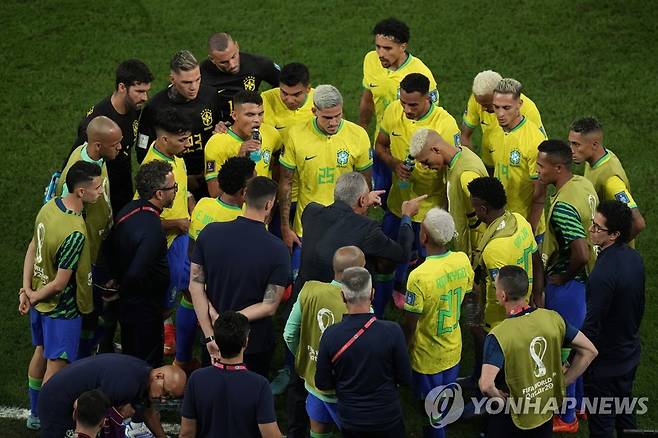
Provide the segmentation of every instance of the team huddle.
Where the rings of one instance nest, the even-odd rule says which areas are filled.
[[[268,58],[243,52],[228,33],[215,33],[208,39],[208,58],[200,63],[187,49],[175,53],[170,62],[170,86],[148,98],[153,75],[145,63],[131,58],[117,67],[115,91],[88,111],[65,162],[47,187],[25,258],[18,312],[29,316],[34,352],[27,371],[30,411],[26,426],[48,437],[165,437],[158,412],[182,397],[180,437],[282,437],[274,407],[274,395],[286,394],[287,437],[404,437],[407,433],[398,385],[409,385],[424,417],[423,437],[446,437],[445,403],[435,398],[438,388],[454,385],[481,398],[520,400],[541,410],[484,415],[486,437],[551,436],[553,432],[575,432],[587,418],[591,437],[636,428],[633,414],[588,412],[582,400],[589,397],[630,397],[640,354],[639,327],[644,309],[644,268],[633,241],[646,226],[618,157],[604,145],[602,124],[593,117],[580,117],[560,134],[569,140],[549,139],[537,105],[524,93],[521,82],[487,69],[476,75],[461,123],[441,106],[440,87],[427,65],[408,51],[409,27],[392,17],[377,23],[373,30],[375,49],[365,54],[358,124],[343,118],[343,95],[333,84],[312,86],[308,67],[296,61],[280,67]],[[464,333],[473,338],[474,366],[469,376],[459,377]],[[282,345],[285,364],[271,380],[273,356]],[[140,166],[133,178],[132,149]],[[582,165],[583,175],[573,173],[573,164]],[[259,93],[263,80],[272,88]]]

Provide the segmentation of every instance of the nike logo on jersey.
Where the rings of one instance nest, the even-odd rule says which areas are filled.
[[[305,158],[305,162],[306,161],[310,160],[318,156],[316,155],[312,156],[305,156],[304,160]]]
[[[275,125],[275,129],[279,130],[285,128],[285,125],[281,126],[277,125]]]
[[[488,123],[483,121],[479,122],[482,124],[480,125],[488,125]]]
[[[376,84],[370,83],[369,86],[373,88],[379,86]]]
[[[401,134],[399,134],[394,131],[391,132],[392,136],[401,136]]]

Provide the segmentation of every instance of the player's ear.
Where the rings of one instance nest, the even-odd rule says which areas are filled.
[[[317,116],[317,110],[315,106],[312,107],[312,112],[314,116]]]
[[[126,86],[124,83],[119,83],[117,87],[117,90],[122,93],[127,91],[127,87]]]

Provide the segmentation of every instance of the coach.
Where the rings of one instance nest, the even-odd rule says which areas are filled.
[[[99,389],[108,397],[112,405],[118,413],[135,410],[138,416],[143,416],[145,423],[157,438],[165,436],[156,412],[150,405],[150,401],[179,397],[183,395],[186,380],[184,371],[171,365],[153,369],[145,361],[126,355],[107,353],[79,360],[55,375],[43,386],[39,400],[39,409],[41,420],[41,436],[45,438],[62,438],[74,426],[72,414],[74,402],[84,392],[94,389]]]
[[[592,341],[600,352],[584,376],[586,397],[611,397],[626,398],[631,397],[636,370],[640,360],[640,341],[639,330],[645,307],[645,273],[642,259],[637,251],[626,245],[632,229],[633,214],[630,208],[620,201],[613,200],[600,202],[589,230],[590,240],[601,249],[596,263],[588,279],[586,288],[587,300],[587,313],[582,330]],[[603,415],[589,413],[590,437],[612,437],[616,428],[620,437],[622,429],[635,429],[635,420],[633,414]]]

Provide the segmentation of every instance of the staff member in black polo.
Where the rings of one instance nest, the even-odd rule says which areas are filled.
[[[119,318],[121,325],[122,352],[147,361],[153,368],[162,365],[163,359],[163,298],[166,293],[169,282],[166,237],[160,222],[161,209],[171,207],[177,189],[172,171],[172,166],[167,162],[155,160],[140,167],[136,177],[136,183],[139,199],[130,202],[118,213],[116,222],[107,241],[105,254],[114,277],[119,283]]]
[[[181,414],[181,423],[180,438],[204,437],[227,438],[235,437],[246,438],[252,437],[279,438],[281,434],[277,424],[273,397],[267,380],[260,375],[248,370],[243,361],[244,352],[248,342],[249,330],[249,322],[244,315],[229,310],[220,314],[214,325],[214,336],[222,358],[211,366],[194,371],[190,377],[185,393]]]
[[[405,432],[397,384],[409,384],[411,379],[411,369],[405,340],[401,327],[395,322],[378,320],[370,311],[373,292],[371,277],[366,268],[354,267],[343,271],[341,289],[348,312],[339,323],[329,326],[321,336],[315,378],[316,387],[321,390],[336,390],[337,410],[341,423],[342,437],[381,438],[405,436]]]
[[[277,184],[267,177],[256,176],[247,183],[245,199],[246,207],[245,214],[230,222],[219,222],[208,224],[198,236],[192,257],[189,289],[200,327],[206,338],[206,346],[211,356],[220,357],[217,345],[214,340],[210,313],[213,308],[220,312],[228,310],[239,311],[250,320],[250,340],[244,355],[244,361],[250,370],[267,377],[275,345],[274,329],[272,319],[279,305],[290,275],[290,256],[287,248],[281,240],[266,230],[265,223],[269,220],[276,196]]]
[[[631,398],[636,369],[640,360],[640,337],[639,330],[645,307],[645,272],[642,258],[637,251],[627,245],[632,227],[633,217],[631,209],[625,204],[616,200],[602,201],[598,206],[589,231],[590,239],[600,250],[596,263],[588,278],[586,287],[587,299],[587,314],[582,330],[592,341],[599,351],[599,355],[591,364],[584,376],[585,394],[588,398],[600,397]],[[615,429],[620,437],[622,429],[636,429],[634,414],[625,413],[604,415],[589,413],[589,428],[591,437],[613,437]]]

